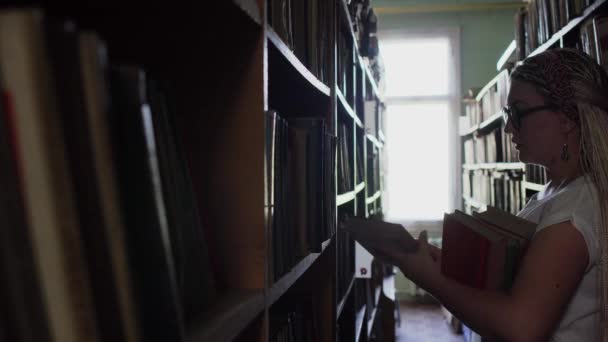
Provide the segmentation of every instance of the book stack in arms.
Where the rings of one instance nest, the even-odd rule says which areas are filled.
[[[441,273],[465,285],[480,289],[508,291],[513,283],[519,263],[536,228],[536,224],[488,205],[487,211],[470,215],[457,210],[452,214],[445,214],[443,226]]]

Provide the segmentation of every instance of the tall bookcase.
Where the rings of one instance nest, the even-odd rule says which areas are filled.
[[[597,59],[606,69],[608,46],[608,28],[605,23],[608,16],[608,6],[606,0],[570,0],[564,1],[542,0],[531,0],[514,15],[515,38],[497,62],[498,74],[483,87],[477,94],[469,94],[464,100],[465,113],[461,116],[460,133],[462,144],[463,209],[468,213],[485,210],[487,206],[491,205],[516,214],[534,194],[542,190],[547,180],[543,167],[535,165],[528,165],[518,162],[517,156],[509,136],[505,134],[501,108],[506,105],[510,70],[525,57],[534,55],[549,49],[559,47],[577,48]],[[481,341],[480,337],[465,327],[465,340],[470,341]]]
[[[128,290],[134,297],[147,299],[145,309],[153,313],[136,323],[136,335],[121,336],[124,341],[137,341],[135,337],[178,341],[301,341],[300,329],[312,330],[311,341],[394,341],[395,305],[393,268],[373,260],[368,254],[358,259],[356,243],[336,226],[347,216],[382,217],[383,173],[381,168],[385,141],[382,128],[384,103],[368,58],[362,57],[361,41],[370,38],[353,17],[353,5],[344,0],[236,0],[208,3],[180,1],[163,7],[130,7],[114,2],[89,2],[73,6],[41,5],[44,18],[52,17],[61,22],[69,21],[76,32],[94,31],[105,44],[110,64],[135,65],[158,84],[167,103],[151,109],[163,108],[174,125],[174,134],[192,182],[188,189],[199,212],[212,285],[204,300],[184,315],[180,303],[171,304],[176,294],[161,292],[162,286],[154,287],[157,273],[167,290],[181,295],[176,273],[188,280],[194,270],[171,262],[183,256],[173,234],[169,219],[169,234],[161,229],[155,233],[154,252],[166,269],[156,269],[152,259],[146,270],[146,253],[150,253],[145,229],[138,233],[138,245],[144,253],[138,259],[149,281],[135,280],[147,293]],[[330,171],[317,179],[321,184],[308,193],[322,201],[322,219],[323,240],[289,262],[277,250],[277,228],[295,229],[288,224],[277,226],[276,218],[281,206],[276,190],[286,180],[277,160],[296,158],[288,140],[278,140],[280,127],[269,122],[281,118],[294,128],[299,119],[312,117],[323,124],[322,156],[301,165],[311,173]],[[97,325],[101,335],[106,327],[124,325],[118,314]],[[158,152],[149,147],[153,164],[164,158],[164,145],[157,141]],[[120,101],[111,97],[111,110],[120,111]],[[127,182],[121,184],[121,193],[131,191]],[[129,144],[129,131],[123,132],[127,137],[118,150]],[[296,192],[286,194],[281,200],[297,197]],[[276,2],[294,7],[275,9]],[[127,242],[127,254],[136,253]],[[138,211],[137,203],[130,203],[132,211]],[[312,187],[307,181],[297,186]],[[142,218],[153,214],[141,211]],[[136,304],[135,313],[144,310]],[[95,285],[90,292],[97,297]],[[120,162],[138,162],[124,158]]]

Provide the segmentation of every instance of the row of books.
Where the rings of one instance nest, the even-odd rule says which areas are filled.
[[[513,171],[497,172],[486,170],[477,170],[470,172],[463,172],[462,178],[463,186],[463,196],[467,198],[471,198],[477,202],[498,207],[508,212],[515,214],[521,210],[525,203],[525,198],[522,189],[522,176],[520,171]]]
[[[324,119],[316,117],[282,117],[273,109],[267,112],[266,130],[267,182],[267,192],[270,196],[271,213],[270,217],[272,256],[269,269],[272,279],[277,280],[286,273],[300,260],[311,252],[320,252],[322,244],[336,233],[336,199],[334,179],[336,140],[329,132]]]
[[[545,168],[539,165],[531,164],[526,164],[525,177],[525,181],[529,182],[542,185],[547,184],[548,180]]]
[[[41,10],[29,9],[0,11],[0,85],[3,96],[0,105],[0,207],[4,224],[0,232],[2,286],[0,290],[2,299],[0,328],[2,340],[55,341],[125,341],[156,340],[179,341],[210,304],[219,290],[214,277],[213,244],[208,243],[210,228],[206,223],[205,209],[197,199],[192,185],[198,180],[190,173],[188,147],[180,140],[180,129],[173,120],[173,104],[161,82],[156,82],[139,67],[109,63],[105,44],[95,32],[79,31],[74,24],[45,15]]]
[[[355,96],[355,89],[356,85],[355,80],[356,75],[354,70],[358,68],[355,62],[355,54],[352,38],[347,28],[339,28],[337,34],[337,74],[336,83],[338,87],[351,107],[355,108],[354,102]]]
[[[367,148],[367,167],[366,182],[367,192],[370,196],[374,194],[382,189],[382,183],[381,185],[382,178],[380,164],[381,163],[380,152],[377,146],[372,143],[366,138]]]
[[[339,230],[337,242],[338,264],[339,266],[337,272],[337,292],[339,300],[343,298],[354,276],[355,269],[354,268],[355,250],[354,241],[348,233]]]
[[[464,154],[463,159],[465,164],[491,163],[502,162],[518,162],[518,156],[517,151],[510,140],[511,138],[510,134],[505,134],[503,126],[499,126],[485,135],[477,136],[477,135],[466,138],[463,143]]]
[[[338,193],[341,194],[355,190],[354,189],[354,171],[355,173],[354,167],[353,140],[353,136],[352,125],[348,125],[345,123],[340,123],[338,130],[338,140],[337,163]]]
[[[477,95],[474,94],[475,90],[470,89],[468,95],[464,97],[465,113],[465,117],[462,121],[461,131],[479,124],[496,114],[501,112],[502,108],[507,104],[507,97],[510,84],[510,78],[507,70],[502,70],[496,77],[495,81],[484,93],[479,100]]]
[[[321,341],[321,335],[320,308],[313,297],[309,295],[303,295],[298,298],[296,302],[284,307],[272,309],[270,315],[269,323],[270,327],[270,332],[269,341],[274,342],[298,342]]]
[[[595,1],[591,0],[531,0],[526,6],[521,8],[515,15],[515,35],[517,59],[522,60],[537,48],[553,36],[560,29],[568,24],[568,22],[582,14],[585,9]]]
[[[363,108],[364,106],[364,118],[363,123],[365,130],[374,136],[378,137],[383,130],[384,109],[381,102],[373,97],[372,92],[366,92],[366,96],[370,96],[370,98],[364,101]]]
[[[320,80],[326,84],[330,81],[330,62],[331,42],[330,35],[332,31],[332,12],[333,1],[311,0],[269,0],[268,20],[271,26],[283,41],[294,53],[303,64]]]
[[[604,69],[608,71],[608,16],[605,15],[601,16],[594,16],[588,19],[583,23],[581,24],[580,31],[580,49],[597,60],[597,61]]]
[[[359,53],[361,56],[373,58],[377,55],[379,50],[377,32],[377,17],[369,1],[361,0],[352,0],[348,5],[348,7],[353,26],[353,30],[357,39],[359,49]]]

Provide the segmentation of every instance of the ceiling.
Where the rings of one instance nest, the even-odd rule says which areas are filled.
[[[371,3],[374,8],[376,13],[380,14],[399,13],[422,13],[445,12],[460,12],[486,10],[513,9],[518,8],[525,1],[517,0],[510,1],[500,0],[371,0]]]

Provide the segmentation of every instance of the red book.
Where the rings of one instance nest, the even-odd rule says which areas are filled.
[[[504,281],[508,241],[507,237],[485,227],[483,223],[476,219],[457,210],[454,214],[448,214],[444,215],[442,246],[442,259],[441,272],[446,276],[466,285],[480,289],[500,289]]]

